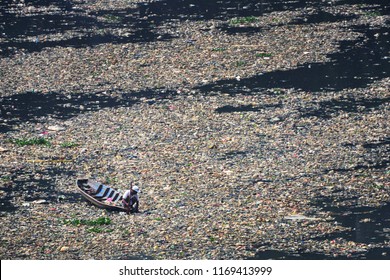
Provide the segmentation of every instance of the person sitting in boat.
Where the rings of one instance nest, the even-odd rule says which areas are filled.
[[[129,213],[136,213],[138,212],[139,204],[139,199],[138,194],[140,191],[139,187],[131,183],[130,185],[130,189],[128,190],[124,193],[122,202],[124,207],[126,208],[126,212]]]

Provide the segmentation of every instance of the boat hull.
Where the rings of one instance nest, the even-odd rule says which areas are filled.
[[[97,184],[103,186],[103,185],[89,179],[77,179],[76,183],[78,189],[80,193],[83,197],[94,205],[102,209],[112,210],[117,211],[127,211],[123,206],[121,206],[110,204],[106,202],[108,198],[115,197],[116,200],[121,201],[121,196],[117,191],[110,187],[106,186],[104,192],[105,195],[99,196],[92,192],[96,191],[93,186]],[[117,197],[118,194],[120,197]]]

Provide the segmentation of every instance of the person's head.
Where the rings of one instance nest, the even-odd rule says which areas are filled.
[[[131,191],[134,193],[139,193],[140,191],[139,187],[136,185],[132,185],[131,187]]]

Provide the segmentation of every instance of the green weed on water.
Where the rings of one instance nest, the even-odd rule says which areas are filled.
[[[25,138],[15,139],[11,139],[10,142],[15,144],[19,146],[27,146],[38,145],[51,146],[51,144],[49,140],[45,138],[39,137],[35,138]]]
[[[243,24],[253,23],[258,21],[258,18],[253,16],[247,16],[249,17],[234,18],[228,22],[232,25],[236,25]]]
[[[64,148],[71,148],[79,146],[79,145],[78,143],[70,142],[62,142],[60,146]]]
[[[262,58],[269,57],[267,58],[272,57],[272,54],[268,53],[267,53],[260,53],[256,54],[256,57]]]
[[[111,224],[111,219],[107,217],[100,217],[95,220],[76,219],[68,219],[64,220],[64,224],[69,225],[78,226],[82,225],[93,226],[103,225],[107,225]]]

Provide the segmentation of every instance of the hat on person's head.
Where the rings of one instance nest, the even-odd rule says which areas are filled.
[[[140,192],[140,190],[138,186],[134,185],[132,188],[132,190],[138,193]]]

